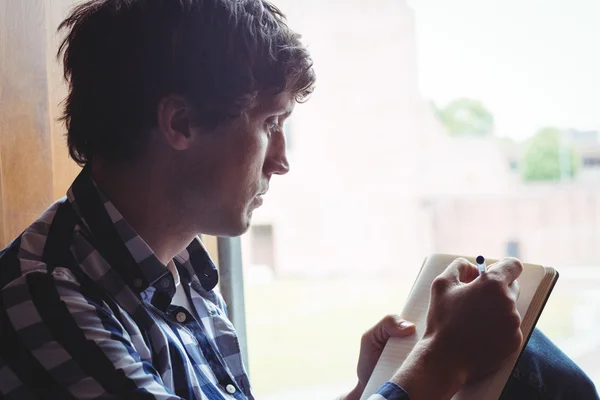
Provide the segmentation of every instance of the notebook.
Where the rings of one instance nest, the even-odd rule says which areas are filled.
[[[500,396],[505,385],[514,367],[534,328],[559,275],[555,269],[539,265],[523,263],[524,269],[518,280],[521,289],[517,304],[517,308],[522,318],[521,329],[524,338],[522,347],[505,362],[498,371],[475,383],[463,387],[452,399],[457,400],[497,400]],[[394,375],[425,331],[430,294],[430,287],[435,277],[442,273],[449,264],[460,256],[443,254],[434,254],[425,259],[420,272],[410,292],[401,317],[416,324],[416,335],[404,338],[391,338],[387,343],[367,385],[360,400],[365,400],[374,393],[387,381]],[[463,257],[471,262],[475,264],[475,259],[471,257]],[[487,264],[491,265],[496,260],[487,260]]]

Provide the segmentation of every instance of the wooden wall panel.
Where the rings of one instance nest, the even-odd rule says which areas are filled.
[[[75,1],[71,0],[52,0],[45,3],[47,51],[46,52],[48,82],[49,116],[53,154],[52,161],[54,198],[57,199],[65,195],[67,190],[80,169],[70,158],[67,150],[64,124],[58,120],[62,114],[60,105],[67,93],[67,88],[63,78],[62,65],[56,58],[57,51],[62,37],[57,34],[57,29],[60,23],[64,20]]]
[[[63,196],[80,169],[68,156],[64,124],[60,122],[61,104],[68,91],[62,75],[62,66],[56,56],[62,36],[57,33],[58,26],[67,15],[76,0],[0,0],[0,249],[7,244],[33,221],[53,201]],[[204,235],[203,240],[214,261],[218,265],[217,238]]]
[[[5,0],[0,3],[0,151],[1,173],[0,177],[2,210],[0,243],[5,244],[21,231],[45,209],[53,199],[52,148],[48,110],[48,95],[46,61],[46,45],[45,16],[42,2],[37,0]]]
[[[218,258],[218,246],[217,237],[208,235],[201,235],[202,242],[204,243],[206,249],[210,255],[216,266],[219,267]]]

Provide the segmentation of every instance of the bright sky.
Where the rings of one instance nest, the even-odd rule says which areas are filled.
[[[534,133],[538,128],[549,125],[582,129],[600,129],[600,0],[408,0],[416,15],[418,57],[421,93],[441,105],[456,97],[465,96],[480,99],[495,114],[497,134],[522,139]]]

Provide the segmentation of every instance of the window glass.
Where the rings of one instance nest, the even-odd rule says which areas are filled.
[[[597,109],[600,86],[600,58],[598,50],[600,3],[583,0],[483,0],[376,0],[275,0],[288,17],[290,26],[302,34],[313,55],[318,79],[316,91],[308,102],[297,106],[293,116],[293,148],[288,150],[292,169],[288,175],[274,178],[263,207],[254,212],[253,226],[243,238],[250,371],[256,394],[262,399],[332,398],[354,386],[360,335],[387,313],[399,312],[424,257],[433,252],[500,258],[514,255],[525,261],[555,266],[560,272],[559,282],[538,325],[600,385],[600,187],[600,114]]]

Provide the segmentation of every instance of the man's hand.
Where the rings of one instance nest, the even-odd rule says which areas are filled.
[[[402,319],[396,315],[388,315],[362,335],[357,371],[358,377],[358,382],[355,388],[348,394],[340,398],[340,400],[358,400],[360,397],[370,377],[387,341],[391,337],[403,337],[411,335],[415,333],[415,325]]]
[[[454,262],[446,271],[435,280],[432,286],[431,300],[425,335],[438,343],[438,351],[453,360],[453,367],[462,373],[467,380],[473,380],[497,369],[506,358],[518,349],[522,341],[520,327],[521,319],[516,307],[516,303],[519,293],[519,287],[516,280],[522,271],[522,264],[516,259],[506,259],[491,266],[485,274],[478,276],[477,268],[462,258]]]
[[[463,259],[455,260],[432,284],[426,331],[423,337],[392,380],[397,383],[407,391],[413,400],[424,399],[449,399],[461,386],[470,381],[475,380],[499,368],[504,361],[519,348],[522,342],[520,327],[521,320],[515,304],[520,291],[516,280],[522,271],[522,264],[516,259],[508,258],[489,267],[488,272],[479,276],[476,266]]]

